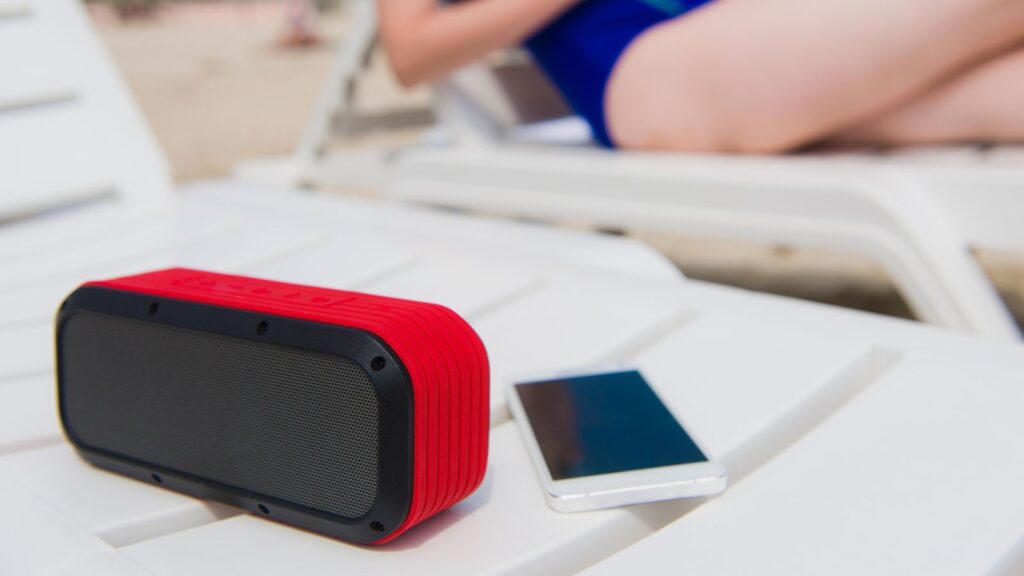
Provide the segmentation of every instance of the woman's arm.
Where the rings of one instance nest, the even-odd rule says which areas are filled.
[[[581,0],[473,0],[445,6],[439,5],[438,0],[377,0],[381,37],[388,53],[392,68],[401,83],[408,86],[436,79],[495,50],[517,43]]]

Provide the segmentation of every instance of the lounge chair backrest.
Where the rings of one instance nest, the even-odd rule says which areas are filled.
[[[444,125],[454,132],[453,136],[462,142],[510,140],[520,127],[574,116],[572,111],[543,73],[523,51],[510,50],[496,56],[488,61],[463,68],[435,87],[435,111]]]
[[[145,122],[88,21],[83,5],[75,0],[0,0],[0,197],[0,223],[60,207],[102,198],[141,203],[158,203],[170,197],[170,188],[167,164]]]

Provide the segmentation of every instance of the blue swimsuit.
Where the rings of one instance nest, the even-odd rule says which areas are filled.
[[[712,0],[584,0],[526,41],[526,47],[576,112],[588,122],[596,139],[604,146],[613,147],[605,122],[604,99],[606,86],[616,61],[634,39],[650,27],[685,13]]]

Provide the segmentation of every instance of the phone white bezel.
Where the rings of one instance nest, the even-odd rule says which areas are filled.
[[[613,365],[584,370],[564,370],[522,375],[511,380],[507,386],[507,399],[511,413],[516,421],[550,506],[557,511],[568,512],[591,510],[686,497],[719,494],[727,485],[727,475],[723,465],[713,460],[695,463],[650,468],[558,480],[552,478],[516,388],[520,384],[525,385],[558,379],[590,376],[636,370],[650,386],[650,381],[638,367],[630,365]],[[662,400],[652,385],[652,390],[666,408],[707,457],[707,452],[685,426],[669,405]]]

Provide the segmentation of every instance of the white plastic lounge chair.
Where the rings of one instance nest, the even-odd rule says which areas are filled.
[[[465,313],[486,341],[497,373],[618,360],[637,362],[715,455],[725,460],[739,490],[791,458],[787,445],[801,445],[841,415],[846,435],[882,424],[889,443],[871,443],[874,453],[860,456],[862,464],[887,463],[897,446],[904,461],[880,483],[893,493],[866,517],[849,510],[842,521],[789,528],[794,537],[802,528],[841,552],[855,546],[859,558],[876,559],[899,554],[907,538],[876,539],[869,550],[842,536],[892,514],[902,519],[921,476],[949,463],[946,451],[928,451],[910,458],[904,451],[920,448],[927,433],[951,435],[946,417],[956,417],[959,442],[984,447],[967,462],[1003,480],[986,496],[1003,502],[1005,512],[979,518],[969,509],[944,519],[957,529],[912,544],[956,551],[961,561],[985,568],[1006,561],[1002,546],[1021,537],[1004,518],[1019,511],[1012,504],[1024,471],[1009,449],[997,459],[987,431],[996,426],[1009,440],[1024,430],[1012,411],[1021,409],[1018,382],[1024,359],[1019,349],[898,321],[716,287],[592,270],[546,253],[574,238],[574,253],[609,253],[618,241],[489,222],[472,223],[459,218],[286,192],[246,190],[227,183],[194,189],[160,217],[170,222],[142,257],[95,258],[100,242],[89,230],[25,257],[10,256],[3,264],[23,281],[2,290],[35,313],[21,324],[0,327],[5,349],[22,364],[36,357],[40,362],[12,375],[8,362],[0,370],[0,503],[5,509],[0,538],[6,547],[0,566],[13,572],[211,574],[230,572],[272,574],[285,565],[312,575],[346,569],[382,573],[567,573],[590,566],[669,523],[672,530],[704,508],[697,500],[567,516],[548,510],[500,394],[494,396],[490,479],[474,497],[383,551],[351,546],[98,471],[79,461],[60,439],[54,418],[48,353],[50,303],[25,300],[25,294],[64,279],[51,273],[69,245],[80,243],[88,256],[72,273],[90,276],[174,262],[440,300]],[[970,502],[976,485],[943,478],[938,488],[926,490],[923,504],[936,506],[935,497]],[[19,236],[80,221],[74,214],[19,225],[8,233]],[[859,395],[882,394],[882,401],[846,417]],[[916,411],[936,415],[916,427],[892,420]],[[115,246],[136,240],[139,230],[115,226]],[[941,574],[940,559],[917,551],[912,559]],[[956,546],[968,526],[983,527],[986,537]],[[921,399],[934,386],[945,398],[938,408]],[[827,572],[842,568],[823,556],[808,558]],[[924,516],[902,525],[909,532],[934,521]],[[816,478],[791,471],[792,489]],[[851,485],[830,477],[839,501]],[[931,363],[938,369],[921,374],[904,367]],[[659,546],[660,559],[679,548],[674,544]],[[949,407],[949,395],[972,406]],[[19,328],[40,326],[38,338]],[[263,229],[279,232],[260,243]],[[986,407],[990,402],[1002,406],[993,416]],[[808,514],[794,502],[792,514]],[[210,229],[197,239],[200,224]]]
[[[0,118],[0,157],[3,163],[0,179],[0,222],[73,203],[103,198],[138,205],[163,203],[170,195],[166,164],[119,77],[110,73],[108,61],[93,57],[101,47],[92,29],[78,25],[79,14],[65,2],[7,2],[0,6]]]
[[[950,333],[907,322],[681,280],[674,268],[641,244],[619,239],[225,182],[199,185],[166,199],[162,188],[124,191],[139,207],[119,197],[19,219],[0,227],[0,531],[0,573],[82,575],[338,573],[571,573],[607,560],[639,569],[649,562],[683,564],[678,543],[657,531],[691,530],[706,548],[730,546],[734,571],[756,551],[766,566],[787,565],[816,573],[899,567],[894,557],[927,573],[1020,569],[1024,537],[1019,529],[1024,464],[1013,443],[1024,431],[1020,374],[1024,373],[1024,354],[1018,346]],[[51,316],[56,301],[80,280],[178,264],[440,301],[463,313],[483,337],[493,364],[496,393],[507,373],[621,360],[637,363],[712,454],[725,460],[736,486],[717,500],[676,502],[581,514],[559,514],[547,508],[500,392],[493,395],[490,475],[476,495],[382,550],[349,545],[94,469],[77,458],[59,435],[53,399]],[[739,521],[766,521],[751,510],[763,503],[772,507],[774,549],[756,549],[756,538],[738,531],[717,539],[713,528]],[[37,0],[64,19],[54,33],[63,38],[87,25],[77,4],[62,0]],[[94,60],[92,83],[112,82],[111,69],[93,42],[72,46],[85,60]],[[145,146],[160,156],[140,125],[131,131],[110,130],[108,141]],[[60,167],[51,157],[30,157],[29,186]],[[114,126],[123,108],[95,107],[87,123]],[[793,560],[790,547],[804,541],[822,548]],[[782,523],[785,518],[809,519],[832,508],[842,512],[822,521]],[[856,491],[870,473],[870,499]],[[71,137],[61,129],[39,138]],[[832,466],[850,475],[823,474]],[[976,479],[986,478],[981,497]]]
[[[1019,339],[1021,331],[969,251],[971,245],[1024,251],[1024,237],[1014,215],[1024,212],[1024,153],[1008,147],[977,152],[967,147],[937,151],[909,150],[887,155],[804,156],[779,158],[611,153],[590,147],[588,130],[577,117],[564,117],[524,124],[524,119],[552,118],[565,113],[565,105],[532,97],[530,110],[510,96],[503,81],[485,66],[470,66],[437,87],[436,115],[441,121],[443,145],[426,145],[408,149],[376,163],[347,153],[321,158],[328,128],[351,112],[351,97],[360,67],[374,47],[372,2],[361,1],[352,31],[340,46],[334,75],[295,158],[277,165],[279,177],[322,184],[355,183],[379,185],[390,198],[543,219],[569,219],[618,228],[638,227],[699,235],[778,242],[850,252],[875,260],[886,270],[917,316],[934,324],[1000,338]],[[256,166],[250,166],[242,172],[263,177]]]

